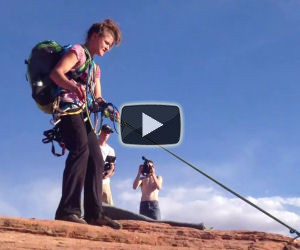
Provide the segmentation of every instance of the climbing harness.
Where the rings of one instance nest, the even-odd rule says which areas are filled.
[[[55,111],[53,114],[53,118],[51,121],[54,127],[51,129],[44,132],[44,136],[47,136],[41,141],[44,143],[52,142],[52,153],[58,157],[64,154],[65,150],[63,150],[61,154],[56,154],[54,146],[53,141],[57,141],[60,146],[64,146],[64,144],[61,135],[60,137],[59,125],[62,116],[69,115],[74,115],[83,112],[84,116],[85,116],[84,121],[89,123],[94,132],[97,136],[101,133],[101,129],[104,117],[109,117],[113,122],[114,130],[118,133],[115,125],[115,121],[117,121],[117,117],[118,111],[117,107],[111,103],[107,103],[102,100],[102,98],[96,100],[91,90],[89,90],[90,86],[91,75],[94,65],[93,61],[89,70],[88,78],[88,82],[86,86],[86,100],[82,106],[77,106],[76,109],[68,107],[63,110],[59,108],[60,99],[59,95],[53,105],[53,110]],[[93,122],[91,116],[92,112],[94,116],[94,120]],[[100,122],[99,121],[99,112],[101,117]],[[54,134],[56,137],[51,136]]]

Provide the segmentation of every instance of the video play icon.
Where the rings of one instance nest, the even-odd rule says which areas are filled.
[[[143,137],[148,134],[162,126],[164,125],[161,123],[149,116],[144,113],[142,113],[142,135]]]
[[[173,105],[151,104],[142,104],[140,105],[127,105],[123,107],[122,106],[121,115],[122,124],[121,129],[121,134],[122,142],[126,144],[145,145],[157,145],[176,144],[180,141],[181,123],[181,118],[179,106]]]

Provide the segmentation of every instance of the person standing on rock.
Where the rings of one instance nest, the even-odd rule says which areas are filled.
[[[81,112],[75,112],[61,117],[60,127],[61,135],[69,154],[66,160],[63,176],[62,193],[61,199],[55,215],[55,219],[85,224],[100,225],[98,226],[106,225],[118,229],[122,226],[103,214],[102,209],[102,175],[104,167],[104,161],[98,143],[98,139],[89,122],[84,122],[87,115],[83,109]],[[121,35],[120,30],[116,23],[111,19],[107,19],[102,22],[95,23],[89,28],[86,40],[83,45],[79,44],[73,45],[63,56],[52,71],[50,77],[55,83],[63,89],[60,96],[60,100],[71,109],[77,110],[85,102],[89,103],[91,95],[99,104],[106,103],[102,97],[100,79],[100,68],[93,60],[95,55],[102,57],[114,46],[121,42]],[[69,72],[77,72],[89,59],[90,65],[88,69],[75,80],[69,77]],[[81,217],[81,194],[84,187],[84,218]]]
[[[139,166],[138,172],[133,184],[133,189],[137,189],[140,185],[142,194],[139,213],[155,220],[160,220],[161,216],[158,199],[158,195],[159,191],[162,187],[162,181],[163,181],[161,176],[156,176],[154,163],[150,160],[145,160],[144,165]]]
[[[113,129],[108,125],[104,124],[101,129],[101,132],[99,138],[99,144],[102,155],[105,162],[103,179],[102,184],[102,202],[104,202],[108,204],[109,205],[113,206],[113,201],[110,186],[110,177],[112,177],[114,173],[115,167],[115,152],[114,150],[107,142],[109,138],[111,133],[113,133]]]

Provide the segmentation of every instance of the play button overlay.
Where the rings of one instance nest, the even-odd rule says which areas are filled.
[[[151,104],[142,104],[138,105],[127,105],[122,107],[121,112],[121,136],[122,142],[126,144],[137,145],[165,145],[176,144],[180,141],[181,123],[181,116],[179,107],[177,105]]]
[[[164,125],[161,123],[149,116],[144,113],[142,113],[142,135],[143,137],[148,134],[162,126]]]

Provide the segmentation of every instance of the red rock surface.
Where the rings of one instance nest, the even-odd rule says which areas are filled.
[[[291,243],[292,238],[283,235],[251,231],[230,231],[208,230],[200,230],[183,227],[176,227],[161,223],[154,223],[138,221],[121,221],[123,228],[122,230],[115,230],[105,226],[101,227],[77,224],[68,222],[31,219],[4,217],[0,217],[0,249],[125,249],[159,249],[163,250],[174,249],[236,249],[277,250],[300,249],[300,241],[296,240]]]

